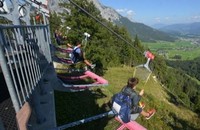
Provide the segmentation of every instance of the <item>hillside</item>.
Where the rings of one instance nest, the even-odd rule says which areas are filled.
[[[198,57],[193,60],[184,60],[186,61],[182,60],[176,60],[178,61],[168,60],[167,63],[168,65],[174,68],[175,68],[179,69],[178,68],[182,70],[189,75],[194,78],[195,78],[200,81],[200,57]]]
[[[158,41],[167,41],[171,42],[175,41],[175,38],[174,38],[166,33],[161,31],[159,31],[148,26],[144,24],[140,23],[133,22],[129,20],[129,19],[125,17],[121,17],[118,21],[115,21],[116,24],[120,26],[124,26],[128,31],[131,35],[133,37],[135,37],[137,34],[139,38],[143,41],[153,42]]]
[[[57,122],[59,125],[69,122],[67,123],[77,120],[85,118],[99,114],[109,110],[109,108],[107,104],[110,100],[113,94],[119,92],[126,83],[128,78],[133,75],[133,68],[129,67],[117,67],[113,68],[109,68],[104,77],[108,80],[110,85],[108,87],[96,88],[89,91],[85,91],[76,93],[70,93],[56,92],[55,95],[57,115]],[[160,84],[156,79],[156,78],[151,76],[149,80],[145,86],[138,86],[138,90],[143,89],[146,91],[142,100],[146,103],[145,111],[150,108],[156,108],[157,112],[150,120],[146,120],[140,116],[136,121],[144,126],[149,130],[164,130],[162,129],[168,130],[187,129],[196,130],[200,129],[199,122],[200,124],[200,120],[196,114],[186,108],[179,105],[174,104],[170,99],[170,95]],[[71,128],[71,130],[77,130],[81,129],[86,130],[86,129],[107,130],[115,130],[120,124],[116,121],[115,121],[113,117],[106,117],[108,118],[103,118],[96,121],[93,121],[89,123]]]
[[[175,24],[169,25],[159,28],[160,31],[162,31],[172,34],[180,36],[199,36],[200,34],[200,22],[194,22],[196,23],[181,24]]]
[[[141,117],[137,119],[138,122],[143,125],[150,130],[160,130],[164,128],[166,129],[164,130],[177,129],[191,129],[196,130],[194,129],[199,129],[199,126],[200,120],[196,114],[186,108],[183,107],[172,103],[171,99],[171,95],[164,89],[156,78],[151,76],[149,80],[146,84],[145,86],[138,86],[139,90],[143,88],[145,90],[145,94],[143,98],[143,101],[147,104],[145,109],[154,108],[158,111],[157,112],[153,118],[149,120],[145,120],[145,119]],[[126,68],[113,68],[109,69],[109,70],[105,76],[109,81],[112,86],[111,86],[109,90],[113,93],[115,93],[119,91],[123,85],[127,82],[127,78],[131,77],[133,73],[133,68],[129,68],[124,67]]]

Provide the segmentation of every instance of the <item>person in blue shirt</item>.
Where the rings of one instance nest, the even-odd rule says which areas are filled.
[[[71,57],[71,59],[73,62],[75,64],[79,62],[83,62],[87,65],[91,67],[93,69],[96,65],[95,64],[91,64],[85,57],[85,55],[82,49],[81,50],[82,45],[81,42],[78,41],[76,44],[76,45],[73,49]],[[71,44],[67,44],[67,46],[72,48],[72,45]]]

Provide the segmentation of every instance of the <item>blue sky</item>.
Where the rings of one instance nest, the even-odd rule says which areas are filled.
[[[128,17],[130,19],[135,22],[139,22],[143,23],[147,25],[160,24],[168,24],[181,23],[185,23],[200,22],[200,0],[99,0],[99,2],[106,6],[107,6],[111,7],[124,16]]]

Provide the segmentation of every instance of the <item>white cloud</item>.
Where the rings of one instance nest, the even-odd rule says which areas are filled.
[[[200,15],[194,15],[196,16],[192,16],[191,18],[193,21],[200,20]]]
[[[193,16],[192,16],[185,18],[185,21],[190,23],[193,22],[199,22],[200,20],[200,15],[195,15]]]
[[[161,18],[159,17],[155,17],[157,18],[154,18],[156,22],[161,22]]]
[[[123,9],[118,9],[116,10],[117,12],[131,20],[133,20],[133,18],[135,14],[136,13],[132,10],[130,10],[125,8]]]
[[[123,13],[126,12],[127,9],[117,9],[115,10],[119,13]]]
[[[154,22],[159,23],[165,22],[164,23],[172,21],[171,20],[171,18],[167,16],[162,18],[160,17],[156,17],[154,18]]]
[[[131,10],[129,10],[125,13],[127,13],[127,15],[134,15],[134,12]]]
[[[164,19],[169,21],[170,19],[170,17],[165,17]]]
[[[130,11],[127,11],[127,17],[131,20],[133,20],[134,12],[132,10],[128,10]]]

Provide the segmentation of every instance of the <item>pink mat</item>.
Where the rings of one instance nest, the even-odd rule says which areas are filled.
[[[147,130],[147,129],[136,122],[135,121],[131,121],[127,123],[124,123],[117,117],[114,118],[122,124],[117,130],[123,130],[124,128],[128,128],[130,130]]]
[[[68,64],[72,64],[74,62],[72,60],[64,58],[62,58],[55,56],[62,62]]]
[[[72,48],[62,49],[64,48],[56,47],[56,50],[64,53],[70,53],[74,50]]]
[[[70,80],[78,80],[83,79],[89,77],[87,75],[77,76],[70,76],[68,77],[66,76],[59,75],[57,76],[63,79]]]
[[[91,78],[95,80],[100,84],[108,84],[108,81],[99,76],[94,73],[93,73],[90,71],[86,71],[85,74],[86,75]]]

